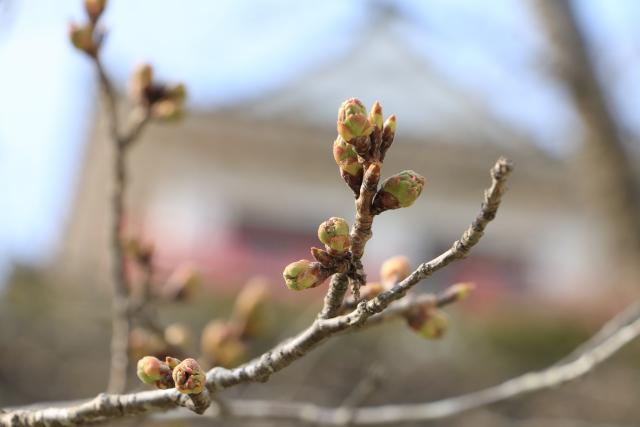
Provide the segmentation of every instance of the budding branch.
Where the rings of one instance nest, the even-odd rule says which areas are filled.
[[[467,230],[447,251],[430,261],[422,264],[412,273],[389,290],[368,301],[360,302],[352,312],[328,319],[318,318],[306,329],[294,337],[278,345],[252,361],[233,369],[215,367],[207,373],[207,389],[212,393],[240,384],[267,381],[271,375],[285,368],[331,337],[348,330],[355,330],[369,321],[379,324],[386,308],[392,311],[394,302],[400,299],[416,284],[456,260],[463,258],[480,239],[487,225],[495,216],[506,187],[506,180],[513,167],[506,159],[500,158],[491,170],[492,184],[485,194],[480,212]],[[192,404],[190,398],[174,389],[118,395],[101,394],[88,402],[66,408],[19,409],[0,416],[0,426],[54,426],[86,424],[170,409],[180,406],[188,407]]]

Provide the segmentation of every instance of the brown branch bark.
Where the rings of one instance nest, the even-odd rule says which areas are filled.
[[[463,258],[480,239],[487,225],[495,216],[506,187],[506,180],[512,168],[511,164],[505,159],[500,158],[491,170],[492,184],[485,194],[480,213],[458,241],[454,242],[450,249],[434,259],[419,266],[412,274],[388,291],[367,302],[362,302],[350,313],[328,319],[318,318],[304,331],[252,361],[233,369],[215,368],[207,373],[207,388],[212,393],[239,384],[253,382],[265,382],[275,373],[285,368],[331,337],[343,331],[356,329],[387,308],[391,303],[400,299],[417,283],[456,260]],[[102,421],[166,409],[180,405],[184,406],[189,404],[176,389],[122,395],[101,395],[89,402],[66,408],[49,408],[37,410],[16,410],[0,417],[0,425],[15,426],[59,425],[76,425]]]
[[[359,194],[355,202],[356,208],[355,220],[351,233],[351,271],[347,273],[338,273],[333,276],[330,285],[329,290],[324,299],[324,305],[319,315],[319,319],[328,319],[339,314],[345,296],[348,290],[349,280],[355,281],[354,290],[357,295],[359,287],[366,283],[366,278],[361,260],[366,243],[372,236],[371,230],[374,216],[371,212],[371,204],[376,192],[380,176],[380,163],[376,161],[368,165],[363,177],[363,180]]]

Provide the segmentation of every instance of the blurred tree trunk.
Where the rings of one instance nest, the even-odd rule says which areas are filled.
[[[612,259],[618,262],[622,274],[637,274],[639,269],[637,264],[640,259],[640,207],[638,201],[639,192],[625,147],[620,126],[607,102],[605,89],[598,79],[595,63],[589,55],[586,37],[576,17],[575,6],[569,0],[535,0],[535,9],[550,42],[559,79],[566,88],[584,125],[584,141],[576,157],[580,183],[584,188],[588,202],[594,212],[603,223],[612,252]]]

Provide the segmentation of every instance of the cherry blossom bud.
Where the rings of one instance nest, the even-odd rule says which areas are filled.
[[[349,142],[355,138],[363,136],[368,136],[373,132],[373,127],[367,116],[365,107],[363,105],[358,99],[352,98],[343,102],[339,109],[338,115],[337,128],[339,135],[347,142]]]
[[[136,373],[139,379],[146,384],[154,385],[158,388],[163,389],[172,388],[174,385],[169,365],[152,356],[145,356],[138,361]]]
[[[374,126],[380,130],[384,129],[383,128],[383,115],[382,108],[379,102],[377,100],[373,105],[370,112],[369,118],[369,122]]]
[[[406,170],[387,179],[383,182],[380,189],[375,196],[373,202],[373,211],[379,213],[388,210],[411,206],[420,195],[425,183],[425,178],[411,170]]]
[[[204,391],[206,384],[206,374],[195,359],[189,358],[179,363],[173,370],[173,379],[175,383],[175,388],[180,392],[186,394],[198,394]]]
[[[301,290],[315,287],[320,285],[327,279],[328,275],[322,267],[320,263],[307,260],[299,260],[286,266],[283,272],[283,276],[287,287],[292,290]]]
[[[349,250],[351,245],[349,225],[343,218],[333,217],[320,224],[318,231],[318,239],[327,246],[329,250],[337,254],[342,254]]]

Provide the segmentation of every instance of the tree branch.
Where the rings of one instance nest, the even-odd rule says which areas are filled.
[[[123,246],[125,199],[127,184],[126,154],[131,144],[139,135],[150,118],[148,109],[144,111],[134,110],[132,117],[132,124],[126,134],[121,134],[117,106],[117,100],[115,92],[98,54],[91,56],[93,60],[106,101],[106,112],[111,138],[115,151],[113,168],[114,172],[114,186],[111,198],[111,213],[112,217],[111,236],[112,268],[113,283],[111,356],[109,378],[107,390],[112,393],[122,393],[126,388],[126,384],[128,364],[128,341],[132,320],[130,298],[131,287],[125,268],[126,261]]]
[[[540,390],[558,386],[581,377],[609,358],[622,348],[640,335],[640,313],[634,321],[617,329],[614,333],[597,345],[578,355],[574,359],[538,372],[527,373],[504,382],[498,385],[464,395],[426,403],[353,408],[350,412],[340,408],[327,408],[308,403],[277,402],[265,401],[226,401],[227,416],[241,419],[250,418],[293,419],[327,425],[345,425],[347,420],[354,425],[370,425],[425,421],[444,418],[466,411]]]
[[[272,374],[281,370],[302,357],[321,343],[340,332],[360,327],[369,319],[382,312],[393,302],[401,298],[416,284],[457,259],[463,258],[480,239],[486,226],[495,216],[505,189],[506,180],[512,168],[511,164],[502,157],[491,170],[492,182],[490,188],[486,190],[480,213],[458,241],[454,242],[450,249],[432,260],[421,265],[410,275],[391,289],[367,302],[362,302],[350,313],[328,319],[317,319],[304,331],[252,361],[233,369],[215,367],[207,373],[207,387],[211,393],[242,383],[267,381]],[[174,389],[119,395],[100,395],[91,401],[71,407],[34,410],[16,410],[0,417],[0,425],[13,426],[30,426],[45,425],[49,426],[85,424],[161,410],[188,404],[187,398]]]

